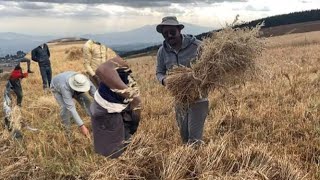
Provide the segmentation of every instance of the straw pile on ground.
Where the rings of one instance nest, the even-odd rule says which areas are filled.
[[[81,48],[76,47],[72,47],[68,49],[65,52],[66,56],[65,57],[66,60],[78,60],[82,58],[83,56],[83,52]]]
[[[207,96],[208,92],[215,88],[232,86],[254,75],[257,69],[254,61],[261,53],[263,49],[263,40],[258,37],[260,26],[250,29],[233,29],[229,27],[219,32],[214,33],[209,37],[204,40],[200,48],[199,55],[190,66],[192,67],[175,67],[168,73],[167,84],[167,88],[175,98],[175,102],[183,104],[189,104],[200,98]]]

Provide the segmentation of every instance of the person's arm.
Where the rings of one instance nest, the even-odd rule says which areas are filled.
[[[36,62],[38,62],[37,54],[36,49],[33,49],[31,53],[31,59]]]
[[[83,49],[84,65],[84,66],[86,70],[89,74],[89,75],[94,76],[95,74],[95,73],[91,66],[92,54],[91,45],[88,41],[84,46]]]
[[[161,52],[162,50],[162,48],[160,48],[157,54],[157,59],[156,72],[156,76],[159,82],[163,85],[165,85],[165,81],[166,75],[167,70],[165,65],[164,63],[164,59]]]
[[[45,45],[47,49],[47,53],[49,58],[50,58],[50,52],[49,48],[47,44],[45,44]]]

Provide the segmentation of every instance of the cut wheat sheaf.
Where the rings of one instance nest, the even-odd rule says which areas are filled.
[[[264,47],[264,43],[263,39],[259,38],[259,31],[262,25],[259,25],[254,28],[245,28],[241,29],[228,27],[218,32],[213,33],[208,37],[204,39],[199,49],[199,56],[193,60],[191,67],[177,66],[173,68],[169,71],[166,83],[167,83],[167,88],[174,97],[176,102],[177,103],[187,105],[207,96],[209,92],[214,90],[216,88],[224,88],[241,83],[247,79],[255,76],[258,69],[254,60],[259,56],[260,56]]]

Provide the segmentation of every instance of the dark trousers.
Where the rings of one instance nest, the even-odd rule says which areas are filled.
[[[127,144],[124,141],[128,140],[131,135],[135,133],[139,124],[139,118],[135,117],[130,111],[126,111],[119,113],[107,113],[109,112],[94,101],[91,105],[90,109],[92,114],[91,118],[93,134],[94,142],[94,148],[97,153],[112,158],[116,158],[120,156],[124,151]]]
[[[90,109],[91,101],[90,99],[86,93],[81,93],[77,95],[75,95],[73,96],[74,100],[75,98],[76,100],[86,112],[88,116],[92,116],[91,115]]]
[[[9,80],[9,81],[11,85],[11,89],[13,90],[17,97],[17,105],[20,106],[21,106],[22,101],[23,97],[23,93],[22,89],[21,82],[20,80]]]
[[[40,70],[41,76],[42,77],[43,87],[44,89],[49,87],[51,83],[52,75],[52,73],[51,66],[40,66]]]
[[[176,119],[179,127],[180,133],[183,143],[187,143],[191,144],[196,143],[200,143],[202,140],[203,130],[206,117],[207,117],[209,108],[208,107],[209,104],[207,100],[205,101],[197,102],[192,104],[188,107],[186,107],[176,106]]]

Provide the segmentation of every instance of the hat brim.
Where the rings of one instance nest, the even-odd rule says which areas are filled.
[[[174,25],[172,24],[160,24],[156,26],[156,29],[158,33],[162,33],[162,30],[163,26],[177,26],[180,30],[184,28],[184,25],[182,24],[177,24],[179,25],[175,24]]]
[[[88,79],[83,86],[79,87],[80,86],[75,86],[73,82],[74,82],[74,79],[76,74],[72,75],[69,79],[68,82],[70,86],[74,91],[81,92],[86,92],[90,90],[90,82]]]

